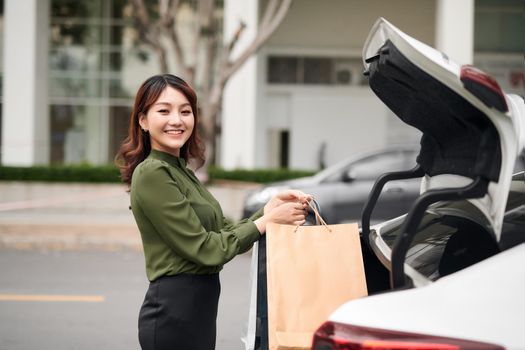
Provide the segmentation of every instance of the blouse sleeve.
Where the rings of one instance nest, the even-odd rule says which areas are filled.
[[[264,213],[264,207],[262,207],[248,218],[242,220],[237,223],[233,223],[229,220],[227,218],[223,217],[224,226],[223,227],[224,230],[228,230],[235,229],[237,226],[245,224],[247,222],[252,222],[261,217]],[[247,252],[252,246],[254,242],[253,243],[248,245],[245,249],[241,249],[238,254],[241,254]]]
[[[203,266],[215,266],[224,264],[241,252],[246,250],[261,236],[253,221],[249,220],[237,225],[224,226],[217,232],[205,230],[185,195],[181,191],[176,182],[170,174],[168,166],[161,163],[155,163],[141,169],[141,174],[137,177],[134,189],[141,209],[147,219],[170,248],[184,258]]]

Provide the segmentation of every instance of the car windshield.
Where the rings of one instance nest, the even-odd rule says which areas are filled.
[[[487,219],[476,207],[466,200],[451,202],[442,202],[430,207],[426,212],[420,224],[406,257],[406,263],[420,273],[431,280],[434,280],[464,268],[520,243],[525,242],[525,234],[523,230],[525,223],[525,190],[524,173],[514,175],[507,203],[500,242],[496,242],[493,232]],[[401,219],[380,230],[380,235],[391,250],[405,220]]]

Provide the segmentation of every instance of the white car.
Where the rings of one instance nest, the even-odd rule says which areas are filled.
[[[374,25],[365,43],[363,57],[371,89],[403,122],[422,130],[421,148],[415,169],[387,174],[378,178],[363,212],[362,223],[362,242],[370,297],[350,301],[339,307],[315,333],[312,348],[316,350],[347,349],[418,349],[423,350],[484,349],[525,349],[525,198],[525,173],[512,174],[515,163],[525,144],[525,106],[522,96],[504,94],[492,78],[471,66],[459,66],[442,53],[410,37],[382,18]],[[391,179],[421,177],[421,194],[404,216],[370,227],[370,217],[383,186]]]

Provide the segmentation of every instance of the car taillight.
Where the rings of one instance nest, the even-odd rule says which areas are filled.
[[[508,108],[504,94],[496,80],[484,72],[470,65],[465,65],[461,67],[460,76],[460,80],[462,81],[464,88],[470,92],[486,105],[494,108],[502,112],[507,112]]]
[[[475,350],[504,350],[504,348],[497,345],[467,340],[393,331],[342,324],[333,322],[327,322],[318,329],[314,335],[312,347],[313,350]]]

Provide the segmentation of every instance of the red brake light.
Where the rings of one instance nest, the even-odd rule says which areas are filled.
[[[312,347],[313,350],[475,350],[505,350],[501,346],[473,341],[451,338],[393,331],[355,326],[331,322],[327,322],[318,329],[314,335]]]
[[[458,346],[446,344],[430,343],[415,342],[397,341],[364,341],[363,343],[364,349],[377,350],[383,350],[387,349],[392,350],[453,350],[461,350]]]
[[[486,105],[494,108],[502,112],[507,112],[508,108],[504,94],[496,80],[484,72],[470,65],[465,65],[461,67],[460,78],[466,90],[467,90],[477,97]]]

